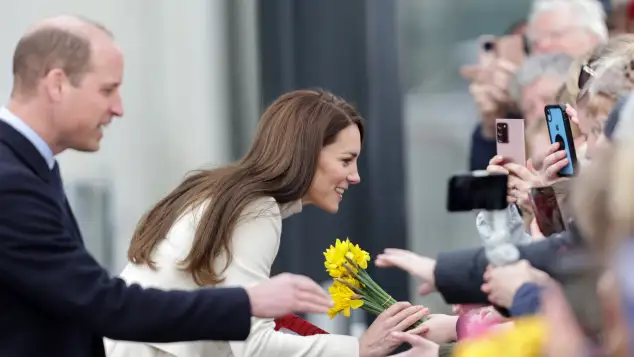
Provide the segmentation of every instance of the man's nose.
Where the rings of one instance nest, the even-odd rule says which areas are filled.
[[[119,95],[117,95],[115,100],[110,109],[112,113],[112,115],[118,117],[122,117],[124,113],[123,107],[122,105],[122,101]]]

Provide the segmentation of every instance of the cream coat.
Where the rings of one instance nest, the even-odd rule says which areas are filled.
[[[274,320],[268,319],[252,318],[251,332],[247,340],[242,342],[206,341],[160,344],[105,340],[106,352],[107,357],[230,357],[265,356],[316,357],[357,357],[359,353],[358,340],[354,337],[338,335],[321,335],[305,337],[274,331]],[[217,286],[242,286],[247,287],[268,280],[271,268],[279,248],[282,225],[282,219],[302,210],[301,201],[285,205],[278,205],[274,199],[269,197],[257,200],[247,207],[236,228],[232,240],[233,259],[225,272],[225,281]],[[120,276],[129,283],[137,283],[143,286],[168,290],[175,289],[192,290],[198,288],[191,275],[184,272],[179,268],[179,263],[186,257],[192,246],[194,234],[202,209],[197,209],[182,216],[173,226],[167,236],[157,247],[152,256],[158,270],[153,270],[147,267],[127,264]],[[220,259],[214,264],[218,271],[225,265],[225,259]]]

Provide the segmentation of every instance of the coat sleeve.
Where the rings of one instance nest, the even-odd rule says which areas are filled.
[[[483,275],[488,264],[484,248],[474,248],[450,252],[442,253],[438,255],[434,272],[436,288],[448,304],[488,304],[488,297],[480,290],[483,283]],[[529,261],[535,268],[543,271],[552,276],[556,276],[556,266],[557,256],[561,249],[569,245],[570,239],[568,232],[562,232],[548,237],[545,239],[528,245],[518,246],[520,253],[520,258]]]
[[[248,208],[249,212],[241,219],[234,232],[232,239],[232,259],[225,273],[226,279],[222,284],[229,286],[250,286],[268,280],[270,275],[270,270],[279,248],[282,224],[279,208],[274,200],[258,200],[252,206]],[[233,354],[237,357],[256,356],[320,357],[325,356],[357,357],[359,352],[358,339],[352,336],[332,335],[298,336],[274,330],[275,326],[274,320],[268,319],[253,318],[249,338],[244,342],[230,342]]]
[[[62,224],[62,210],[46,192],[46,187],[38,177],[19,172],[12,172],[5,169],[0,172],[0,286],[13,292],[53,319],[74,320],[100,335],[115,339],[154,342],[188,341],[217,339],[232,340],[244,340],[248,336],[250,327],[250,302],[245,290],[241,288],[221,289],[202,289],[196,292],[166,291],[143,289],[136,285],[127,286],[122,280],[111,277],[92,257]]]

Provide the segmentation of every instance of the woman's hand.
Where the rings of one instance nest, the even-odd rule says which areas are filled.
[[[457,335],[456,324],[459,316],[440,314],[431,314],[428,320],[423,323],[428,329],[424,336],[427,339],[438,344],[446,343],[457,340]]]
[[[520,165],[509,163],[503,156],[496,155],[490,160],[486,171],[490,173],[505,174],[509,175],[508,179],[507,198],[507,204],[517,203],[524,212],[532,212],[532,207],[530,203],[530,190],[537,177],[528,169]],[[519,174],[517,174],[508,168],[522,168],[525,170]]]
[[[439,350],[440,346],[432,341],[419,336],[413,334],[393,332],[392,335],[395,339],[401,343],[408,343],[413,347],[407,351],[394,355],[388,357],[439,357]]]
[[[490,160],[486,170],[490,174],[504,174],[508,175],[509,171],[503,166],[507,161],[505,158],[499,155],[496,155]],[[507,203],[511,204],[515,202],[515,198],[511,195],[511,191],[509,188],[507,191]]]
[[[575,108],[568,104],[566,104],[566,106],[565,111],[571,121],[576,124],[579,125],[578,113]]]
[[[384,253],[378,255],[375,261],[375,265],[378,267],[397,267],[407,272],[411,275],[423,282],[419,288],[419,295],[426,295],[436,290],[434,278],[434,272],[436,263],[433,259],[419,255],[407,250],[389,248],[384,250]]]
[[[407,302],[398,302],[387,309],[377,317],[360,339],[359,344],[360,357],[385,357],[402,342],[392,336],[392,332],[402,332],[424,317],[428,314],[428,309],[422,306],[413,306]],[[421,325],[407,332],[410,334],[421,334],[426,332],[429,327]]]
[[[533,239],[533,241],[536,241],[541,240],[546,238],[542,232],[541,231],[537,222],[536,218],[533,218],[530,224],[530,228],[529,232]]]
[[[559,171],[568,165],[568,161],[565,150],[560,150],[560,143],[552,143],[546,152],[536,155],[535,160],[531,160],[531,165],[536,172],[537,172],[546,186],[563,179],[557,175]]]

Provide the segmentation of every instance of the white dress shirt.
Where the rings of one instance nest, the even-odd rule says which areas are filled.
[[[5,107],[1,107],[0,110],[0,120],[6,123],[22,134],[25,137],[32,143],[45,160],[50,170],[52,170],[55,164],[55,159],[52,151],[46,142],[30,127],[22,120]]]

